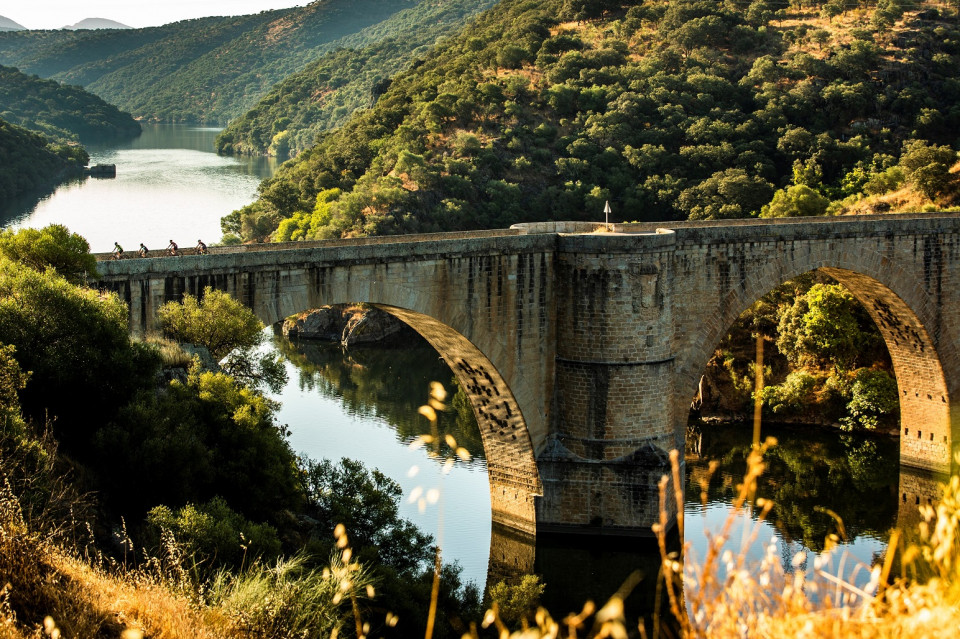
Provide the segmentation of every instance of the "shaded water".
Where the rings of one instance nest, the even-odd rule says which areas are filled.
[[[454,394],[449,403],[455,409],[441,417],[441,427],[472,453],[471,462],[456,461],[449,475],[442,474],[443,459],[430,458],[424,449],[410,450],[406,444],[427,426],[416,410],[426,400],[429,381],[440,381],[454,392],[453,375],[432,348],[421,342],[402,347],[353,349],[346,353],[337,347],[306,343],[290,344],[280,338],[271,345],[286,357],[290,382],[277,397],[282,403],[279,419],[290,426],[293,449],[315,458],[352,457],[380,470],[401,484],[407,496],[417,489],[441,488],[442,501],[432,505],[404,500],[401,512],[420,526],[441,538],[446,561],[460,561],[466,578],[482,585],[486,578],[491,532],[489,488],[482,447],[470,407]],[[222,158],[212,152],[216,130],[174,125],[145,126],[143,136],[126,144],[90,149],[94,163],[117,163],[116,180],[87,180],[64,185],[42,200],[24,200],[0,213],[0,225],[40,227],[59,222],[87,237],[94,251],[109,251],[117,240],[132,252],[141,241],[151,248],[163,247],[171,237],[183,245],[220,238],[219,220],[223,215],[252,201],[259,181],[275,168],[271,160]],[[844,545],[854,557],[867,564],[884,551],[888,530],[897,523],[899,474],[896,442],[810,428],[765,429],[763,434],[777,436],[781,444],[771,452],[759,493],[778,502],[759,537],[762,543],[776,539],[786,566],[799,549],[820,550],[826,535],[838,528],[828,509],[840,515],[848,540]],[[603,600],[614,592],[630,573],[638,569],[646,576],[628,603],[636,614],[647,614],[653,607],[653,579],[660,561],[651,540],[601,541],[543,537],[537,543],[535,568],[547,585],[544,601],[558,616],[579,609],[585,599]],[[750,426],[700,425],[689,430],[687,464],[686,538],[695,556],[704,557],[707,531],[718,531],[730,513],[729,500],[744,471],[752,430]],[[719,463],[702,504],[700,483],[711,460]],[[741,524],[754,521],[749,512],[740,518]]]

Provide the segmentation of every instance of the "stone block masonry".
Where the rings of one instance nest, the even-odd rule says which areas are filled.
[[[595,232],[600,225],[570,222],[519,225],[510,230],[212,248],[209,254],[100,261],[101,287],[116,292],[129,303],[131,331],[145,333],[155,330],[158,306],[210,287],[230,292],[269,325],[301,311],[329,304],[366,302],[394,314],[422,334],[450,365],[474,406],[488,460],[498,570],[530,563],[529,543],[538,528],[623,534],[647,531],[658,518],[657,483],[668,468],[668,450],[682,448],[690,401],[709,358],[732,324],[750,305],[781,283],[813,270],[821,270],[850,288],[877,324],[893,359],[901,402],[901,466],[921,472],[951,472],[960,432],[960,216],[951,213],[833,218],[613,225],[612,232]],[[929,500],[929,485],[902,486],[907,501]]]

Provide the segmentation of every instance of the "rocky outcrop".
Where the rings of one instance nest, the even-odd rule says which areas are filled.
[[[333,306],[326,306],[321,308],[309,311],[287,318],[282,325],[282,333],[288,338],[320,339],[334,341],[339,341],[345,325],[343,318],[343,307]]]
[[[387,313],[375,308],[336,305],[318,308],[286,319],[282,327],[283,334],[288,338],[315,339],[339,342],[345,346],[369,343],[383,343],[402,338],[412,331],[406,324]]]

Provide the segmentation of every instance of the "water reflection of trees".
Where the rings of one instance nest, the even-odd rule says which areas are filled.
[[[469,401],[447,365],[434,348],[417,336],[400,346],[354,346],[347,350],[338,345],[326,342],[301,340],[292,342],[277,334],[274,339],[276,349],[299,369],[299,388],[338,399],[350,415],[381,419],[397,430],[397,438],[404,442],[422,434],[429,434],[430,423],[418,414],[418,408],[427,401],[430,381],[440,381],[450,393],[447,404],[450,408],[439,415],[438,424],[441,441],[447,433],[452,435],[458,444],[468,450],[474,460],[484,460],[484,453],[478,426]]]
[[[828,431],[813,427],[789,427],[774,428],[764,426],[763,437],[774,436],[779,442],[765,456],[767,467],[758,485],[758,496],[773,500],[775,507],[768,518],[786,541],[798,541],[811,550],[820,551],[828,534],[841,532],[829,510],[840,517],[845,535],[850,541],[864,534],[884,539],[896,523],[899,470],[898,448],[895,440]],[[709,485],[707,498],[712,502],[729,503],[742,479],[752,441],[752,426],[748,424],[711,424],[697,426],[688,430],[687,463],[687,499],[700,501],[701,481],[711,460],[720,463]]]

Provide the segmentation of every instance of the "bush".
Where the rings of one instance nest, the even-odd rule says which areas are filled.
[[[63,225],[49,225],[41,230],[26,228],[15,231],[8,229],[0,233],[0,253],[10,259],[41,272],[48,268],[53,268],[60,275],[72,283],[81,283],[88,277],[97,277],[96,259],[90,254],[88,242],[78,234],[72,233]]]
[[[785,217],[816,216],[822,215],[826,212],[829,200],[813,189],[803,184],[799,184],[777,191],[774,195],[772,201],[761,209],[760,217],[766,218]]]
[[[817,384],[817,378],[805,371],[794,371],[789,373],[785,381],[779,385],[765,387],[761,392],[761,398],[764,405],[768,407],[770,411],[776,415],[796,414],[802,412],[804,408],[810,406],[813,402],[813,394]]]
[[[268,354],[258,355],[254,350],[262,343],[264,326],[251,310],[224,292],[207,287],[200,299],[188,294],[184,295],[182,302],[169,302],[160,307],[158,315],[164,334],[181,343],[188,343],[206,348],[217,362],[230,355],[229,359],[221,363],[223,370],[233,377],[253,387],[264,385],[277,393],[286,381],[286,373],[280,358]]]
[[[545,587],[536,575],[524,575],[519,583],[510,585],[503,581],[498,582],[490,588],[488,593],[492,603],[497,605],[499,617],[508,627],[519,627],[523,621],[532,622]]]
[[[202,372],[194,367],[185,383],[174,381],[162,395],[150,389],[121,410],[116,418],[97,432],[94,443],[97,455],[96,464],[104,485],[110,488],[104,492],[113,507],[138,521],[153,506],[163,503],[177,509],[190,502],[204,504],[218,495],[235,511],[254,521],[276,521],[285,509],[296,510],[301,507],[302,497],[297,460],[286,439],[286,431],[274,422],[274,404],[223,373]]]
[[[847,405],[848,416],[841,420],[844,427],[849,429],[858,428],[875,429],[878,425],[895,417],[899,410],[899,401],[896,380],[885,371],[862,368],[855,372],[851,399]]]
[[[254,560],[273,561],[280,555],[281,547],[276,528],[267,524],[257,524],[245,518],[229,507],[224,499],[217,497],[199,506],[189,503],[175,511],[164,505],[153,507],[147,514],[147,537],[152,548],[160,548],[162,531],[170,531],[176,540],[193,559],[195,566],[202,567],[204,572],[218,566],[241,568],[243,564]]]
[[[128,331],[128,313],[126,305],[114,294],[74,286],[54,271],[38,272],[0,257],[0,342],[16,347],[14,356],[22,370],[31,371],[31,379],[19,395],[24,413],[42,424],[49,417],[57,417],[54,426],[66,443],[86,445],[90,434],[101,421],[109,420],[118,407],[132,398],[138,389],[152,384],[159,362],[155,350],[143,344],[131,342]]]

